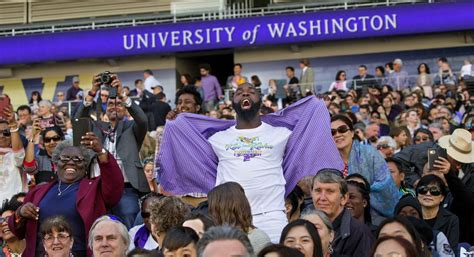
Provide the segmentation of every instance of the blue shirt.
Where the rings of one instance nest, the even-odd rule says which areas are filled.
[[[79,189],[80,181],[72,184],[61,183],[61,195],[59,195],[58,184],[57,182],[46,194],[39,204],[40,211],[39,216],[39,224],[45,221],[48,217],[60,215],[64,216],[71,226],[74,238],[74,244],[72,250],[74,252],[79,252],[86,251],[86,235],[84,229],[84,223],[76,207],[77,193]],[[44,251],[41,235],[38,232],[36,251],[43,253]]]

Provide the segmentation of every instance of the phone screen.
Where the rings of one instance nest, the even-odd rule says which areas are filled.
[[[433,171],[434,169],[434,161],[438,159],[439,157],[438,153],[437,153],[436,149],[432,148],[428,148],[428,154],[427,152],[428,158],[429,167],[430,171]]]

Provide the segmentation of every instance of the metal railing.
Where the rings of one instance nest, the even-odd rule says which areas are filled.
[[[113,17],[82,20],[58,21],[39,24],[13,25],[0,28],[0,37],[6,37],[44,33],[53,33],[70,31],[89,30],[146,25],[155,24],[213,20],[230,19],[296,13],[301,13],[331,10],[344,10],[358,8],[385,6],[390,6],[406,4],[412,4],[442,2],[456,2],[456,0],[390,0],[375,2],[359,2],[347,0],[338,2],[334,4],[326,3],[273,4],[262,8],[251,8],[247,3],[235,4],[230,5],[221,10],[205,12],[184,14],[135,15],[132,17]]]

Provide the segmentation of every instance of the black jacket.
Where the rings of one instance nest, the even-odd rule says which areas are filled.
[[[356,89],[359,95],[363,95],[367,94],[368,90],[367,88],[371,86],[378,86],[377,82],[374,76],[369,74],[366,74],[365,78],[363,80],[362,77],[360,75],[354,76],[351,84],[353,89]]]
[[[456,247],[459,242],[459,220],[457,216],[452,213],[441,207],[440,206],[436,219],[434,226],[432,228],[433,230],[437,230],[443,232],[446,236],[452,248],[455,249]]]
[[[349,256],[360,257],[364,257],[368,256],[375,240],[369,228],[364,224],[357,220],[353,218],[349,210],[344,209],[344,210],[336,219],[333,223],[333,225],[335,232],[335,237],[333,241],[333,248],[334,252],[332,256],[344,257]]]
[[[148,131],[154,131],[159,126],[164,126],[166,121],[166,116],[171,109],[171,107],[166,103],[159,100],[156,96],[149,93],[145,93],[140,102],[140,106],[147,115],[148,119]]]
[[[473,164],[467,164],[463,166],[463,171],[465,174],[461,181],[458,177],[456,171],[452,170],[447,174],[445,176],[452,198],[451,202],[448,202],[447,209],[458,216],[460,231],[459,242],[466,242],[474,246],[474,173]]]

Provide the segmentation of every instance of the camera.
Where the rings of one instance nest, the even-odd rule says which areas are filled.
[[[112,87],[111,84],[112,83],[114,79],[112,76],[113,75],[111,72],[107,71],[104,72],[98,75],[98,82],[100,82],[105,88],[109,93],[109,98],[116,98],[118,89],[116,87]]]

